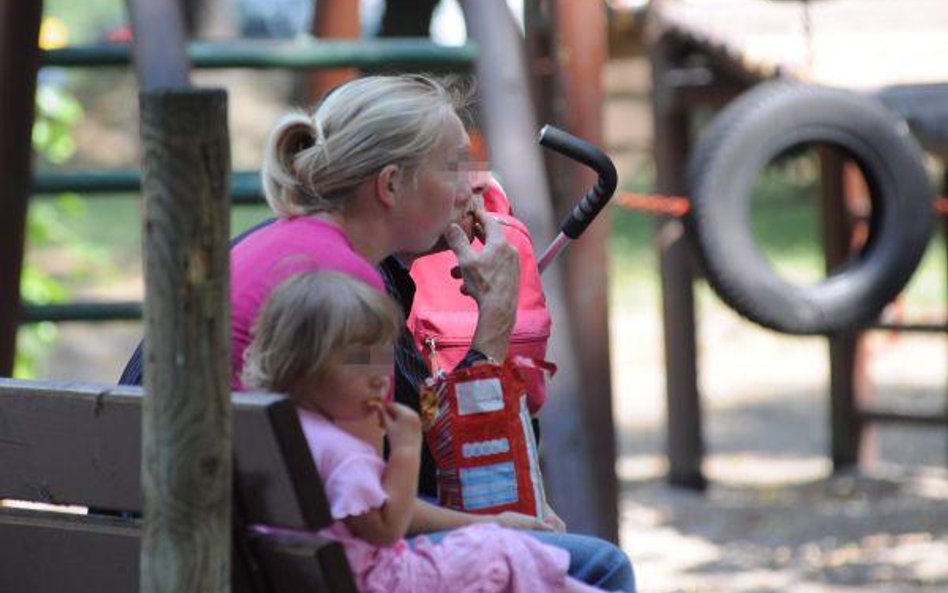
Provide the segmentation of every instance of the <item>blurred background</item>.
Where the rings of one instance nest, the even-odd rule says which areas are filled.
[[[864,439],[860,468],[832,474],[829,425],[829,364],[826,338],[782,335],[748,322],[722,303],[703,282],[696,285],[698,372],[703,409],[706,491],[670,487],[666,479],[666,374],[655,216],[612,204],[608,209],[608,311],[620,542],[633,561],[642,591],[948,591],[948,430],[944,427],[874,426]],[[36,304],[105,300],[135,301],[142,298],[139,194],[98,196],[63,193],[31,200],[22,293],[25,301]],[[137,83],[133,71],[123,68],[45,68],[40,71],[33,138],[36,173],[138,167]],[[656,188],[653,148],[652,85],[648,1],[581,1],[591,10],[604,11],[608,28],[608,58],[601,74],[603,147],[617,165],[621,191],[647,194]],[[811,155],[802,154],[767,167],[756,183],[751,223],[756,237],[777,270],[803,282],[825,276],[817,210],[819,170]],[[43,323],[23,324],[18,335],[15,377],[115,382],[142,332],[139,321]],[[864,334],[864,393],[880,406],[943,414],[948,407],[948,343],[944,334],[874,331]],[[195,84],[228,88],[234,170],[258,169],[266,133],[286,107],[307,101],[302,75],[288,71],[194,71]],[[307,0],[207,0],[188,14],[197,38],[257,37],[292,38],[309,31],[314,4]],[[44,49],[130,39],[123,3],[118,0],[46,0],[41,40]],[[886,319],[943,324],[946,313],[945,234],[937,233],[907,288],[884,313]],[[444,0],[434,9],[429,36],[442,45],[463,45],[467,38],[459,4]],[[377,36],[383,24],[384,1],[360,1],[361,36]],[[268,216],[264,205],[233,209],[232,235]],[[707,7],[739,18],[740,7],[710,0]],[[524,2],[509,1],[509,8],[523,28]],[[930,17],[948,33],[948,12],[938,9]],[[935,158],[926,163],[935,182],[943,173]],[[697,114],[696,127],[711,115]],[[928,53],[918,61],[941,59]],[[805,4],[759,0],[776,5]]]

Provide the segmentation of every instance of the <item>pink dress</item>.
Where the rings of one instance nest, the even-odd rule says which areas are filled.
[[[342,520],[348,516],[361,514],[384,505],[388,497],[381,484],[385,463],[370,445],[345,432],[318,414],[299,409],[300,420],[326,493],[334,523],[320,534],[342,542],[359,591],[363,593],[449,592],[454,593],[534,593],[563,591],[569,562],[569,555],[565,550],[545,545],[530,536],[492,524],[482,524],[456,529],[435,545],[424,537],[417,537],[412,547],[403,539],[389,547],[378,547],[354,536]]]
[[[267,297],[276,286],[293,274],[309,271],[326,270],[337,271],[363,281],[384,293],[384,284],[379,273],[372,264],[356,252],[342,228],[327,220],[309,216],[281,219],[253,232],[233,247],[230,254],[231,336],[232,386],[235,390],[241,389],[240,376],[243,365],[243,355],[252,338],[252,328]]]

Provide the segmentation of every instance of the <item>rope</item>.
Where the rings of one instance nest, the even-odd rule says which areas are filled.
[[[653,194],[642,194],[630,192],[622,192],[614,197],[612,201],[620,207],[676,217],[681,217],[689,211],[690,205],[688,199],[680,196],[669,196]]]
[[[643,194],[631,192],[623,192],[616,195],[612,201],[617,206],[628,209],[675,217],[680,217],[686,214],[690,209],[690,204],[687,198],[680,196],[671,196],[655,194]],[[937,197],[934,202],[934,209],[937,214],[943,216],[948,216],[948,197]]]

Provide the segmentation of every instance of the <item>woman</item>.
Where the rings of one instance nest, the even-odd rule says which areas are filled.
[[[479,318],[467,364],[483,359],[504,360],[514,319],[519,277],[519,259],[493,220],[478,209],[476,196],[484,189],[479,177],[468,170],[470,142],[459,115],[464,99],[431,78],[415,75],[365,77],[342,85],[329,94],[314,111],[289,113],[276,126],[269,139],[262,172],[266,200],[278,219],[257,227],[239,239],[231,250],[232,382],[237,389],[252,326],[267,296],[284,279],[302,271],[335,270],[357,278],[380,290],[386,288],[375,266],[398,268],[416,255],[433,250],[443,237],[458,254],[466,289],[478,304]],[[571,552],[570,575],[599,587],[633,590],[631,567],[624,555],[608,542],[553,532],[553,526],[514,512],[492,517],[456,512],[417,499],[409,533],[439,531],[490,520],[507,526],[533,530],[530,534]],[[137,350],[119,382],[141,383],[141,354]],[[476,253],[466,246],[476,225],[481,226],[486,248]],[[381,443],[381,433],[370,423],[355,429]]]

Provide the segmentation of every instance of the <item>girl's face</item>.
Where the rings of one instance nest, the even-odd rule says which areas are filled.
[[[459,118],[453,112],[445,122],[439,147],[416,169],[415,184],[405,183],[405,195],[396,210],[400,219],[401,245],[398,251],[413,254],[419,254],[429,251],[445,231],[450,223],[457,221],[472,207],[472,200],[481,185],[477,172],[472,170],[470,158],[470,140]]]
[[[306,382],[296,394],[298,402],[302,407],[320,412],[331,420],[353,421],[363,419],[373,414],[379,404],[386,400],[390,390],[394,373],[393,356],[393,344],[370,346],[354,346],[333,354],[317,380]]]

